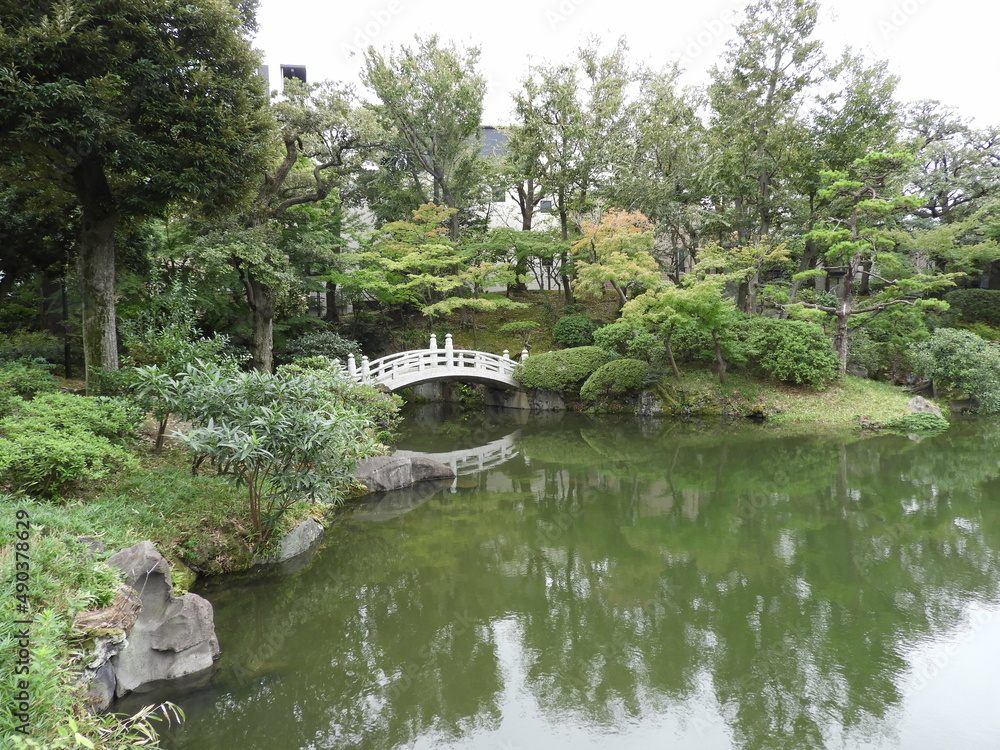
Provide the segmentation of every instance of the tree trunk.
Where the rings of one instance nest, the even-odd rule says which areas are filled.
[[[271,372],[273,367],[273,333],[274,295],[271,287],[261,282],[249,272],[240,272],[246,293],[248,304],[252,312],[251,367],[262,372]]]
[[[681,374],[676,363],[671,344],[672,333],[665,336],[664,343],[673,374],[678,380],[681,379]]]
[[[337,284],[328,280],[325,284],[325,307],[324,320],[327,322],[339,322],[339,314],[337,296]]]
[[[805,272],[811,268],[817,256],[817,251],[815,241],[811,238],[806,241],[804,252],[799,264],[798,273]],[[801,285],[801,280],[795,280],[792,283],[789,293],[789,302],[793,302]],[[785,317],[784,312],[782,317]]]
[[[77,243],[78,251],[77,263],[83,300],[82,325],[86,389],[91,391],[93,378],[99,368],[112,371],[118,370],[115,294],[115,254],[114,235],[119,216],[101,164],[94,161],[85,161],[73,171],[74,186],[82,211],[80,232]]]
[[[848,355],[848,324],[853,306],[852,287],[855,274],[855,260],[850,260],[847,265],[847,271],[841,282],[839,303],[836,315],[836,327],[834,341],[834,347],[840,362],[841,375],[846,374]]]
[[[871,260],[866,260],[862,265],[862,271],[859,286],[859,296],[866,297],[870,295],[870,276],[873,263]]]
[[[726,372],[727,368],[727,364],[722,354],[720,339],[717,332],[714,328],[711,333],[714,343],[719,379],[721,384],[725,385],[727,382]]]
[[[63,331],[60,296],[61,280],[46,272],[42,274],[40,292],[40,321],[42,329],[54,336],[59,336]]]

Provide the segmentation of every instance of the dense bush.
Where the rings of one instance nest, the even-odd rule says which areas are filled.
[[[33,359],[39,359],[55,362],[61,361],[63,354],[63,342],[47,332],[39,331],[18,330],[4,336],[0,336],[0,361],[10,361],[24,358]]]
[[[342,364],[337,360],[320,356],[308,358],[297,359],[293,364],[279,366],[278,374],[293,375],[313,374],[320,377],[322,386],[326,393],[330,404],[338,408],[347,407],[359,410],[375,427],[381,434],[379,439],[391,440],[391,435],[385,434],[395,429],[401,419],[400,410],[404,402],[400,396],[386,393],[373,386],[359,383],[347,378]]]
[[[586,381],[580,391],[581,398],[591,401],[603,398],[611,398],[641,389],[650,369],[648,363],[637,359],[624,358],[615,360],[607,363],[598,368]]]
[[[931,335],[927,322],[928,316],[924,311],[910,306],[898,306],[889,308],[867,321],[864,326],[852,331],[849,339],[848,364],[863,367],[872,378],[900,381],[914,369],[910,358],[914,344],[927,339]]]
[[[962,321],[970,323],[984,323],[992,327],[1000,327],[1000,290],[974,289],[956,289],[947,293],[944,298],[951,306],[951,313]]]
[[[28,399],[40,393],[51,392],[56,390],[58,382],[52,374],[52,366],[43,360],[22,359],[11,362],[0,362],[0,416],[7,412],[4,401],[12,396],[16,396]]]
[[[580,347],[587,346],[593,343],[594,324],[587,316],[579,314],[563,315],[556,323],[553,329],[553,338],[562,345],[568,347]]]
[[[933,380],[938,385],[970,395],[980,402],[979,411],[983,413],[1000,413],[1000,347],[970,332],[947,328],[940,328],[933,333],[927,341],[914,346],[912,356],[914,365],[918,372]]]
[[[662,355],[664,348],[662,341],[653,334],[647,331],[635,328],[626,321],[618,321],[597,329],[593,332],[594,344],[606,350],[619,356],[650,362]]]
[[[0,476],[7,489],[44,497],[56,494],[82,481],[104,477],[113,469],[134,466],[136,462],[134,452],[123,446],[133,437],[141,415],[133,406],[123,400],[51,393],[38,396],[30,402],[14,399],[12,413],[0,421]]]
[[[831,345],[820,326],[806,321],[786,320],[757,316],[742,324],[747,352],[750,363],[760,374],[784,382],[798,384],[821,385],[836,378],[839,373],[839,362],[832,350]]]
[[[611,355],[595,345],[568,349],[531,356],[515,369],[514,377],[524,388],[555,391],[571,397],[578,395],[580,388],[591,374],[604,364],[611,360]]]
[[[353,354],[358,359],[361,354],[360,345],[355,341],[341,336],[333,331],[323,330],[307,333],[289,342],[282,355],[282,361],[291,362],[295,360],[314,357],[323,357],[347,363],[348,356]]]
[[[358,461],[379,452],[373,421],[351,400],[336,404],[330,375],[316,371],[287,369],[273,374],[255,371],[236,373],[212,364],[189,365],[177,377],[154,368],[140,369],[144,392],[155,393],[172,412],[193,423],[188,433],[176,435],[196,454],[195,468],[205,458],[210,458],[222,474],[248,490],[250,521],[257,543],[266,542],[289,507],[298,500],[340,500]]]

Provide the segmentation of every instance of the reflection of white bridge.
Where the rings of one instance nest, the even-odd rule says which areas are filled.
[[[348,359],[348,376],[359,382],[374,385],[380,385],[392,391],[430,381],[457,381],[474,382],[505,388],[518,388],[518,382],[511,376],[518,362],[510,358],[508,350],[501,355],[471,350],[453,349],[451,334],[447,334],[444,349],[438,349],[436,336],[431,334],[429,349],[414,350],[393,354],[371,361],[363,356],[359,367],[352,354]],[[525,349],[521,354],[521,361],[527,358],[528,353]]]
[[[457,476],[473,474],[498,466],[519,454],[514,445],[514,441],[520,430],[476,448],[437,453],[398,450],[392,455],[404,457],[420,456],[428,458],[450,466]]]

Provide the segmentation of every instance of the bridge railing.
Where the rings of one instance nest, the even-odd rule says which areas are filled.
[[[429,348],[396,353],[371,361],[363,356],[359,367],[352,354],[348,359],[348,375],[362,383],[389,383],[397,376],[434,369],[467,370],[510,377],[518,363],[506,350],[500,355],[479,351],[453,348],[451,333],[446,335],[445,347],[441,350],[437,345],[436,336],[432,334]],[[522,363],[529,355],[526,349],[520,354]]]

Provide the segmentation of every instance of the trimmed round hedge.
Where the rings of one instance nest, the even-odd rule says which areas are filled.
[[[531,356],[516,368],[513,376],[524,388],[536,390],[548,390],[571,396],[577,395],[580,388],[597,369],[611,360],[611,355],[599,347],[593,346],[584,346]]]
[[[582,387],[580,393],[582,399],[592,401],[602,398],[610,398],[640,390],[649,372],[649,364],[640,360],[624,358],[612,361],[601,366],[589,377]]]

